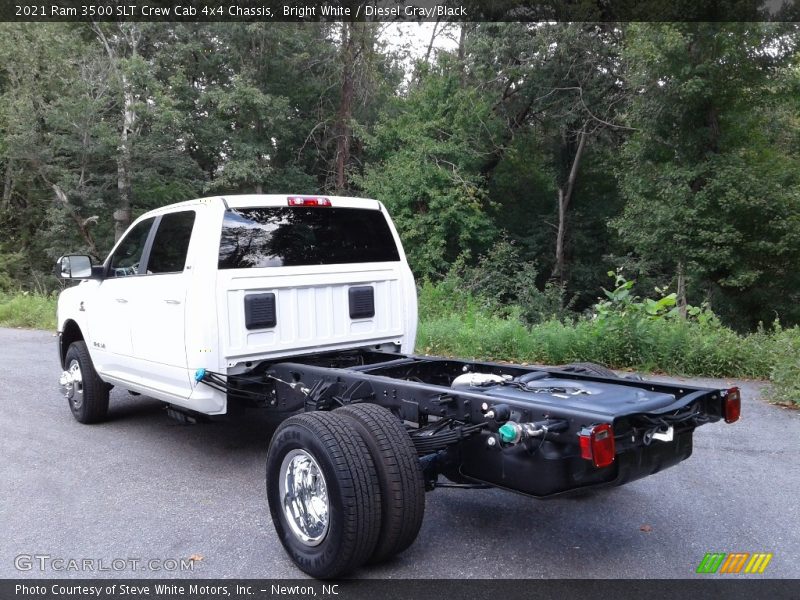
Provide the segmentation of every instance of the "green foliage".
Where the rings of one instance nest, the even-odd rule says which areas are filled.
[[[418,337],[419,350],[431,353],[552,364],[586,361],[595,362],[615,368],[631,368],[685,375],[726,376],[766,378],[770,373],[769,357],[764,354],[765,334],[753,334],[743,337],[726,328],[708,329],[697,324],[680,320],[654,320],[623,316],[605,322],[581,319],[574,322],[548,321],[527,328],[517,319],[485,314],[468,310],[463,314],[452,313],[431,318],[422,316]]]
[[[716,319],[740,332],[757,330],[759,322],[800,323],[800,29],[793,23],[467,23],[446,25],[460,44],[452,51],[435,48],[409,72],[381,37],[379,23],[6,23],[0,29],[0,290],[53,290],[58,284],[49,274],[54,259],[65,252],[90,252],[101,258],[114,242],[114,212],[120,205],[119,170],[123,113],[127,97],[136,116],[129,134],[132,214],[207,193],[341,193],[382,199],[393,215],[415,274],[450,287],[455,298],[499,318],[513,318],[526,325],[574,319],[592,307],[609,268],[623,264],[638,284],[625,290],[616,285],[595,310],[599,327],[636,313],[651,321],[676,321],[678,278],[685,287],[691,326],[716,327]],[[557,231],[563,232],[563,270],[556,261]],[[343,147],[345,183],[335,182]],[[557,204],[569,189],[572,196],[560,215]]]
[[[494,120],[489,99],[478,91],[460,88],[458,70],[446,60],[437,71],[429,74],[407,97],[396,101],[379,124],[369,145],[373,160],[368,162],[363,176],[357,180],[368,196],[380,199],[387,204],[404,242],[411,267],[418,276],[442,276],[459,256],[487,246],[494,235],[494,226],[487,212],[490,206],[481,172],[482,148],[489,143]]]
[[[9,253],[4,254],[0,254],[0,293],[12,290],[17,287],[16,281],[24,279],[26,268],[26,263],[25,256],[20,252]]]
[[[689,295],[696,300],[707,297],[724,320],[740,328],[751,328],[778,315],[789,322],[798,322],[798,263],[800,259],[800,162],[796,134],[786,135],[797,128],[796,89],[797,71],[788,67],[797,45],[796,28],[775,24],[672,24],[630,25],[624,56],[631,86],[642,91],[630,102],[628,124],[636,129],[624,145],[617,169],[626,202],[623,214],[614,223],[622,238],[668,282],[681,267],[688,275]]]
[[[0,292],[0,327],[14,327],[56,330],[56,313],[57,295],[23,292],[10,294]]]
[[[614,271],[610,271],[606,274],[614,279],[615,287],[610,291],[603,288],[605,299],[601,299],[593,306],[594,318],[600,322],[605,323],[619,317],[645,318],[650,320],[683,318],[708,327],[715,327],[719,325],[719,320],[706,302],[699,306],[686,305],[684,316],[677,305],[677,294],[674,292],[667,294],[665,289],[654,287],[657,298],[641,298],[632,292],[637,281],[625,279],[621,268]]]
[[[774,401],[800,406],[800,327],[782,330],[778,327],[774,338],[772,367],[770,375],[773,386],[771,397]]]
[[[432,354],[555,365],[586,361],[621,369],[630,368],[647,372],[656,371],[678,375],[772,379],[774,400],[800,404],[800,328],[784,330],[778,326],[769,331],[761,329],[751,334],[741,335],[724,326],[705,307],[689,321],[670,314],[669,302],[662,304],[658,314],[647,313],[648,304],[625,294],[634,286],[625,280],[610,293],[613,297],[599,303],[613,302],[603,318],[587,317],[571,321],[552,319],[527,326],[520,321],[518,308],[507,309],[508,315],[495,313],[474,295],[447,282],[423,285],[419,294],[420,320],[416,351]]]
[[[463,257],[456,261],[444,280],[450,287],[468,295],[481,299],[483,305],[490,309],[491,313],[500,316],[515,314],[525,323],[529,324],[541,322],[553,318],[564,318],[568,316],[570,304],[565,301],[564,286],[551,282],[546,282],[541,290],[537,285],[538,269],[534,262],[522,260],[519,246],[507,237],[502,237],[485,253],[480,255],[476,263],[470,267]]]
[[[114,243],[114,212],[120,201],[119,161],[124,156],[121,141],[124,106],[133,117],[128,135],[131,211],[134,217],[148,209],[210,193],[316,193],[328,187],[338,134],[334,126],[339,105],[340,75],[338,34],[342,24],[317,23],[268,25],[263,23],[198,24],[185,23],[65,24],[0,24],[0,244],[0,280],[0,287],[33,289],[42,282],[52,290],[56,281],[45,277],[56,257],[66,252],[88,252],[101,259]],[[403,76],[376,36],[378,24],[358,24],[358,53],[351,111],[351,158],[348,169],[360,164],[363,145],[359,136],[367,136],[375,119]]]

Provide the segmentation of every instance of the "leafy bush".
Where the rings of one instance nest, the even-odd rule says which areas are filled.
[[[772,396],[773,400],[784,403],[792,403],[800,406],[800,326],[777,332],[774,341],[774,358],[770,378],[773,383]]]
[[[661,319],[676,319],[682,317],[691,321],[695,321],[706,326],[720,326],[720,321],[705,302],[699,307],[690,305],[685,305],[685,314],[681,316],[681,312],[677,304],[677,293],[666,293],[666,289],[655,287],[654,291],[660,296],[656,299],[646,298],[642,299],[638,296],[632,295],[631,291],[636,282],[625,278],[621,268],[616,271],[609,271],[607,275],[615,280],[615,289],[611,291],[603,289],[606,299],[599,299],[593,308],[596,317],[603,321],[613,315],[624,316],[629,315],[652,320]]]
[[[48,295],[28,292],[13,293],[0,293],[0,326],[9,327],[22,327],[54,330],[56,326],[56,314],[57,294]]]
[[[632,288],[628,281],[618,281],[615,289],[596,305],[592,315],[573,320],[552,318],[529,326],[522,321],[520,307],[506,307],[502,313],[468,291],[447,281],[438,284],[424,283],[420,293],[420,323],[418,333],[418,351],[426,353],[555,365],[584,361],[595,362],[614,368],[631,368],[644,371],[658,371],[678,375],[772,379],[774,400],[800,404],[800,328],[782,330],[778,325],[746,335],[741,335],[722,325],[707,307],[690,307],[687,319],[679,318],[667,294],[651,302],[621,293]]]
[[[513,241],[504,236],[485,253],[481,255],[475,265],[467,265],[463,256],[458,259],[445,277],[446,285],[457,288],[477,298],[494,314],[500,316],[510,316],[513,312],[524,322],[528,324],[538,323],[554,318],[566,318],[570,311],[571,302],[565,302],[565,291],[563,286],[548,282],[542,290],[537,286],[538,268],[534,262],[522,260],[519,249]]]

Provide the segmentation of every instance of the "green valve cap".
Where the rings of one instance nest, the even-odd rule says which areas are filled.
[[[508,422],[499,428],[498,432],[503,443],[514,443],[518,438],[518,432],[517,428],[514,423]]]

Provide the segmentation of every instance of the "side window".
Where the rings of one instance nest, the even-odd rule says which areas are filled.
[[[155,235],[148,261],[147,268],[148,274],[183,272],[185,266],[189,244],[195,219],[195,211],[184,211],[163,215]]]
[[[119,277],[135,275],[139,274],[139,267],[147,238],[155,218],[149,218],[136,225],[123,239],[111,258],[108,274],[109,277]]]

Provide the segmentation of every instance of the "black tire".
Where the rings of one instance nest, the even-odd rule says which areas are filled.
[[[376,545],[380,529],[381,511],[380,489],[374,463],[363,439],[345,416],[322,412],[313,412],[290,417],[277,428],[271,442],[267,460],[266,477],[267,496],[272,520],[279,538],[286,551],[297,566],[311,576],[325,579],[339,577],[359,567],[369,559]],[[312,481],[318,481],[321,473],[325,490],[325,505],[327,509],[324,531],[310,528],[306,533],[319,535],[317,540],[303,541],[301,527],[286,514],[281,487],[296,480],[288,475],[295,460],[312,467],[305,472],[318,473],[308,477]],[[304,523],[307,527],[315,505],[304,504],[302,514],[306,516]]]
[[[425,489],[422,471],[414,445],[402,422],[387,409],[373,404],[356,404],[337,409],[334,414],[340,414],[351,420],[365,441],[376,467],[381,490],[382,514],[380,533],[376,547],[368,562],[374,564],[384,561],[408,548],[417,537],[423,520],[425,507]]]
[[[72,392],[67,391],[67,398],[72,414],[78,422],[86,424],[96,423],[104,420],[107,416],[109,401],[109,386],[99,378],[93,364],[86,345],[84,341],[77,341],[70,344],[65,357],[65,363],[66,371],[74,374],[79,374],[79,380],[72,384]]]
[[[618,375],[606,367],[595,363],[586,362],[582,363],[572,363],[563,367],[562,370],[575,373],[579,373],[593,375],[610,378],[619,378]]]

